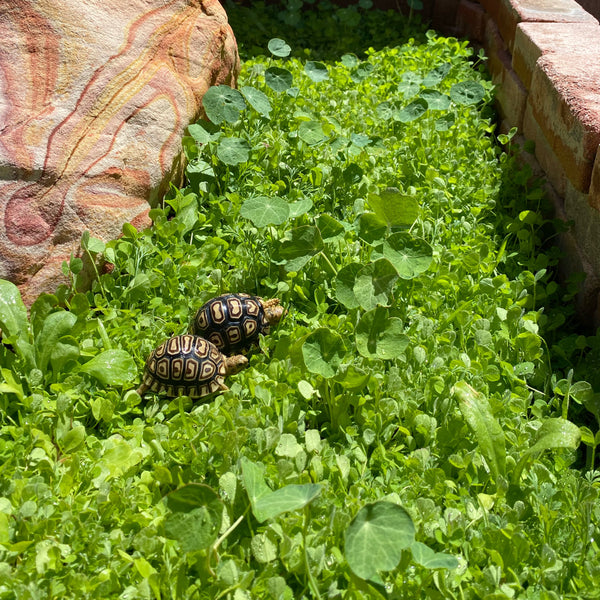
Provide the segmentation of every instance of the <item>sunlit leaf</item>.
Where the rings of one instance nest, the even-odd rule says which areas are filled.
[[[431,246],[424,240],[417,238],[413,238],[410,234],[402,232],[398,232],[386,238],[383,245],[383,254],[393,265],[401,278],[406,279],[411,279],[419,275],[427,270],[432,262],[433,252]]]
[[[345,350],[342,338],[335,332],[325,327],[321,327],[312,332],[305,340],[302,346],[302,352],[305,365],[310,372],[321,375],[326,378],[333,377],[341,363],[345,354]]]
[[[269,98],[262,91],[250,86],[242,86],[241,91],[249,104],[255,110],[262,116],[269,118],[272,107]]]
[[[388,305],[394,284],[398,278],[398,275],[392,264],[386,258],[382,258],[365,266],[357,273],[353,290],[355,296],[361,307],[367,310],[371,310],[378,305]]]
[[[405,226],[411,226],[420,214],[420,207],[417,197],[400,192],[397,188],[389,187],[377,194],[371,192],[368,196],[368,202],[376,215],[390,227]]]
[[[485,90],[481,84],[475,81],[468,80],[470,81],[462,81],[455,84],[451,87],[450,94],[451,99],[456,103],[462,105],[471,105],[476,104],[484,98],[485,94]]]
[[[350,567],[355,574],[364,579],[382,583],[378,571],[391,571],[398,565],[404,549],[410,547],[414,540],[415,529],[411,518],[405,509],[398,505],[383,500],[375,503],[367,505],[360,509],[346,530],[344,553]]]
[[[278,67],[270,67],[265,72],[265,82],[274,92],[282,92],[291,88],[293,81],[293,75],[289,70]]]
[[[404,332],[404,327],[401,319],[390,317],[387,309],[379,306],[374,309],[365,313],[359,321],[356,327],[356,346],[359,353],[368,358],[376,358],[387,360],[399,357],[406,349],[409,343],[409,338]]]
[[[240,92],[226,85],[217,85],[209,88],[204,95],[202,99],[202,103],[208,118],[215,124],[219,124],[225,121],[233,123],[239,119],[240,113],[246,106],[243,96]]]
[[[422,98],[418,98],[399,110],[393,112],[393,118],[398,121],[405,123],[413,121],[422,116],[428,110],[428,104],[426,100]]]
[[[275,197],[257,196],[244,201],[240,209],[241,216],[252,221],[255,226],[260,227],[264,227],[268,225],[279,225],[285,222],[289,216],[289,205],[283,198]]]
[[[250,154],[251,147],[247,141],[239,138],[228,137],[221,139],[217,148],[217,156],[222,162],[228,165],[234,166],[248,161]]]
[[[111,385],[120,386],[134,381],[137,376],[137,368],[134,360],[125,350],[118,349],[103,351],[81,366],[80,370],[92,376],[105,385]]]
[[[283,39],[279,38],[272,38],[268,43],[268,48],[271,54],[280,58],[284,58],[288,56],[291,52],[291,48]]]
[[[329,79],[329,75],[327,67],[323,63],[319,62],[311,61],[307,61],[305,65],[304,69],[309,78],[313,81],[317,83]]]
[[[309,145],[315,145],[323,141],[327,137],[320,122],[312,121],[304,121],[299,125],[298,134],[299,138],[301,139]]]

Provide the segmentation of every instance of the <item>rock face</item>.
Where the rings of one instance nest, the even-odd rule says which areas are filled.
[[[31,301],[41,291],[52,291],[60,281],[61,263],[77,250],[82,231],[89,230],[93,236],[108,240],[119,236],[123,222],[146,227],[148,207],[156,203],[181,171],[181,140],[185,127],[202,114],[201,98],[210,85],[225,83],[234,86],[238,70],[237,46],[224,11],[217,0],[11,0],[0,5],[0,151],[0,276],[19,284],[25,299]]]

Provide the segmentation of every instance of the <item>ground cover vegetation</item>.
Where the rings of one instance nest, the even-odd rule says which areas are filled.
[[[143,232],[126,225],[121,239],[105,244],[86,234],[82,240],[83,260],[102,255],[115,268],[98,276],[88,292],[75,292],[84,262],[76,257],[63,266],[73,283],[37,299],[28,316],[14,285],[0,281],[0,598],[196,598],[200,599],[401,598],[597,598],[600,581],[597,538],[599,517],[597,460],[599,398],[585,378],[585,361],[597,339],[568,332],[571,291],[551,279],[559,254],[548,241],[563,227],[545,214],[542,187],[514,157],[509,134],[498,145],[483,57],[474,56],[466,43],[442,37],[396,15],[374,12],[364,3],[340,10],[321,1],[310,13],[289,2],[285,12],[258,5],[229,8],[244,61],[238,89],[211,87],[204,100],[208,120],[191,125],[183,145],[189,162],[185,187],[173,188],[163,207],[152,209],[153,227]],[[213,296],[230,290],[281,298],[289,313],[251,356],[249,368],[227,380],[231,390],[203,402],[135,394],[146,356],[165,338],[186,331],[196,309]],[[362,44],[362,39],[382,41],[377,50]]]

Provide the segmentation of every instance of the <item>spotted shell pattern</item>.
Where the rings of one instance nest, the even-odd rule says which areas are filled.
[[[270,325],[265,315],[264,302],[261,298],[244,294],[227,294],[210,300],[199,309],[194,319],[192,326],[193,333],[209,340],[223,352],[227,354],[247,348],[257,342],[259,334],[268,334],[270,330]]]
[[[186,395],[192,397],[202,397],[226,388],[223,383],[227,372],[224,355],[213,344],[199,337],[185,334],[173,337],[164,342],[152,352],[147,360],[142,383],[138,392],[152,391],[157,393],[164,392],[169,396]]]

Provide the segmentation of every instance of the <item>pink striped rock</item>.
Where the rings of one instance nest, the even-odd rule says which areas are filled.
[[[185,127],[202,115],[201,97],[211,84],[235,84],[239,65],[236,42],[223,9],[217,0],[97,0],[11,0],[0,7],[0,223],[0,277],[19,283],[25,300],[31,302],[40,291],[52,291],[61,280],[60,266],[78,247],[82,232],[88,229],[93,236],[106,240],[118,237],[125,221],[140,227],[148,225],[147,209],[158,202],[172,180],[182,176],[181,140]]]

